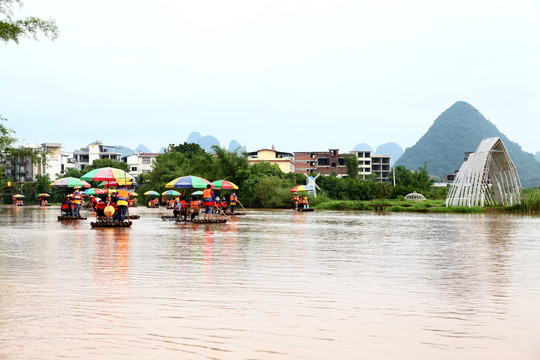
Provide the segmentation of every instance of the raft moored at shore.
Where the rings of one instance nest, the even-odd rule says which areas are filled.
[[[79,217],[68,215],[60,215],[62,216],[58,216],[58,221],[66,221],[83,220],[87,220],[87,218],[85,217]]]
[[[129,215],[129,219],[140,219],[140,215]]]

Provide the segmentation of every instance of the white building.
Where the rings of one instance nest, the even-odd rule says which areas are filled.
[[[121,153],[117,151],[119,149],[115,146],[103,145],[102,140],[96,140],[94,144],[91,144],[87,147],[76,150],[73,153],[73,159],[72,163],[74,169],[81,170],[90,165],[96,160],[101,159],[108,159],[119,162],[122,161],[122,157]]]
[[[18,158],[14,158],[6,160],[6,176],[12,178],[15,182],[22,183],[35,181],[37,175],[49,175],[51,181],[56,180],[57,176],[55,175],[62,173],[67,167],[67,155],[62,153],[62,148],[60,143],[44,143],[40,145],[23,145],[21,148],[31,149],[38,153],[44,158],[44,161],[39,160],[33,164],[31,155],[27,155]]]
[[[141,174],[150,172],[153,168],[153,165],[159,153],[139,153],[135,150],[132,155],[127,156],[122,159],[128,164],[129,168],[129,174],[133,176],[133,177],[137,177]]]
[[[358,161],[359,171],[359,176],[365,179],[366,176],[373,174],[375,174],[376,179],[379,181],[384,182],[388,181],[390,175],[391,163],[391,156],[385,155],[373,154],[372,151],[367,150],[363,151],[352,151],[351,154],[353,154],[357,157]]]

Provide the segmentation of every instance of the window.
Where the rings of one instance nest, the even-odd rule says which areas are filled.
[[[321,166],[328,166],[329,164],[330,163],[328,158],[319,158],[318,161],[318,165]]]
[[[143,157],[142,160],[142,164],[147,165],[151,164],[151,159],[148,157]]]
[[[345,159],[343,158],[338,158],[338,164],[341,166],[345,165]]]
[[[138,167],[135,166],[131,167],[131,171],[134,172],[138,171],[137,170],[137,168]]]

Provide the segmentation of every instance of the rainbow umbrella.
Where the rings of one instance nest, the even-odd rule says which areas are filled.
[[[206,179],[199,177],[189,175],[191,176],[186,176],[177,178],[166,184],[165,188],[207,188],[207,185],[214,185]]]
[[[161,195],[157,192],[152,190],[150,191],[148,191],[143,194],[143,195],[148,196],[157,196]]]
[[[293,192],[298,192],[311,191],[315,190],[310,186],[304,185],[300,185],[295,187],[290,191]]]
[[[214,184],[214,189],[218,190],[227,189],[234,189],[234,190],[238,189],[238,186],[235,184],[229,181],[225,180],[217,180],[212,182],[213,186]]]
[[[164,192],[160,195],[165,196],[177,196],[181,195],[181,193],[177,191],[173,190],[168,190]]]
[[[135,192],[129,192],[129,196],[135,197],[140,196]]]
[[[46,193],[41,193],[37,195],[38,198],[43,197],[49,197],[50,195]]]
[[[89,183],[80,179],[72,177],[65,177],[67,178],[62,178],[55,181],[50,184],[50,187],[61,188],[67,187],[71,188],[78,187],[90,188],[91,186]]]
[[[125,181],[123,182],[132,181],[133,177],[126,172],[120,169],[108,167],[103,167],[105,168],[100,168],[92,170],[81,177],[82,180],[91,181],[116,181],[118,182]]]
[[[25,198],[25,196],[21,194],[15,194],[17,195],[13,195],[12,198],[19,199]]]
[[[82,192],[82,194],[86,196],[91,195],[97,195],[106,194],[107,192],[107,191],[102,189],[90,188],[92,189],[88,189]]]
[[[196,191],[191,194],[193,196],[202,195],[203,193],[203,192],[199,190],[200,191]]]
[[[125,186],[129,186],[133,185],[133,182],[130,180],[118,179],[118,181],[102,181],[102,182],[98,184],[98,188],[111,187]]]

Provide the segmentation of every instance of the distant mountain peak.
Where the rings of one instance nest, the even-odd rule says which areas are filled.
[[[373,148],[369,145],[365,143],[359,143],[354,147],[352,151],[373,151]]]
[[[152,151],[145,146],[146,145],[141,144],[139,145],[134,149],[140,153],[152,153]]]
[[[523,187],[532,186],[531,180],[540,177],[540,164],[534,158],[532,154],[524,152],[519,144],[511,141],[503,134],[473,106],[464,101],[458,101],[439,115],[427,132],[418,140],[414,146],[407,148],[395,165],[402,165],[411,170],[415,170],[426,163],[429,174],[441,177],[446,173],[451,173],[460,168],[463,162],[465,152],[471,152],[475,150],[483,139],[500,136],[518,170]]]

